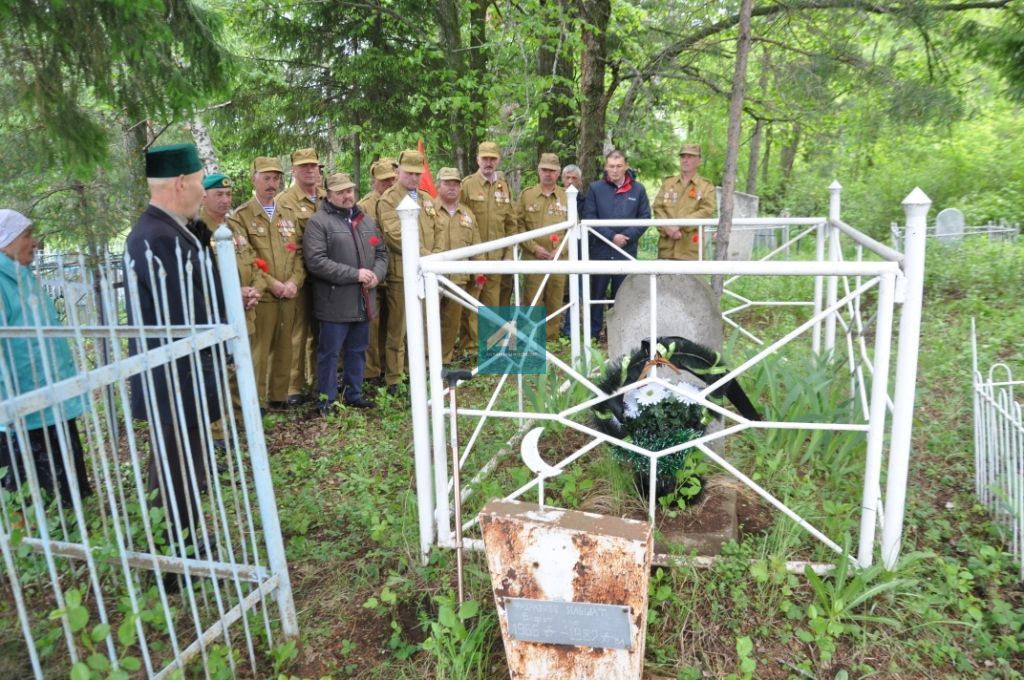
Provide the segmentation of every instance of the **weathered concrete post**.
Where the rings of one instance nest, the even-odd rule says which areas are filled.
[[[488,503],[479,515],[496,605],[512,679],[525,680],[614,678],[625,680],[641,678],[645,642],[648,584],[653,548],[650,526],[646,522],[551,508],[542,511],[537,504],[498,500]]]

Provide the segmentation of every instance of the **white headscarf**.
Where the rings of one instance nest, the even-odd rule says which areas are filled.
[[[0,209],[0,248],[5,248],[11,243],[33,223],[21,213],[8,209]]]

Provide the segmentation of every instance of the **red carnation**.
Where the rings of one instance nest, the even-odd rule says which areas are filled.
[[[549,237],[551,243],[556,244],[560,241],[560,238],[558,234],[551,234]]]
[[[285,246],[287,250],[294,253],[297,249],[297,244],[293,242],[288,242]]]
[[[265,273],[269,273],[269,268],[267,262],[261,258],[257,258],[252,261],[259,269]]]
[[[695,187],[691,187],[688,193],[689,197],[692,198],[697,198],[697,192]]]
[[[694,243],[698,243],[699,241],[699,235],[697,234],[693,234],[692,236],[692,240]]]
[[[476,276],[475,280],[478,287],[484,286],[487,280],[486,275],[481,274]]]
[[[375,235],[372,235],[368,240],[368,241],[370,245],[375,247],[381,243],[379,242],[381,242],[379,237]]]

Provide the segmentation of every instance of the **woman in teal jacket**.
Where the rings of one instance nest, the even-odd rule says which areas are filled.
[[[59,404],[25,415],[23,421],[26,440],[19,439],[19,428],[12,422],[0,423],[0,469],[6,469],[1,481],[5,489],[13,491],[26,480],[25,462],[31,459],[41,488],[52,494],[57,486],[63,505],[70,506],[72,502],[72,484],[76,483],[82,498],[92,494],[84,463],[84,454],[75,419],[83,413],[83,397],[74,397]],[[61,325],[52,301],[40,285],[30,266],[39,243],[34,236],[32,222],[16,211],[0,209],[0,325],[7,327],[41,327]],[[0,337],[0,402],[73,376],[77,373],[67,338],[48,338],[41,343],[36,336],[16,337]],[[64,428],[65,447],[61,446],[60,428]],[[28,443],[29,452],[23,451],[23,443]],[[73,463],[70,472],[65,462]]]

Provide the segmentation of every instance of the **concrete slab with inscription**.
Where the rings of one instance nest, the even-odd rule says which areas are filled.
[[[535,504],[512,501],[492,501],[483,508],[479,516],[500,625],[511,677],[516,680],[615,678],[636,679],[641,677],[644,649],[649,576],[652,557],[652,534],[646,522],[547,507],[543,511]]]
[[[965,218],[963,213],[959,209],[953,208],[946,208],[937,214],[935,232],[938,240],[945,245],[955,245],[960,243],[963,239],[965,228]]]

